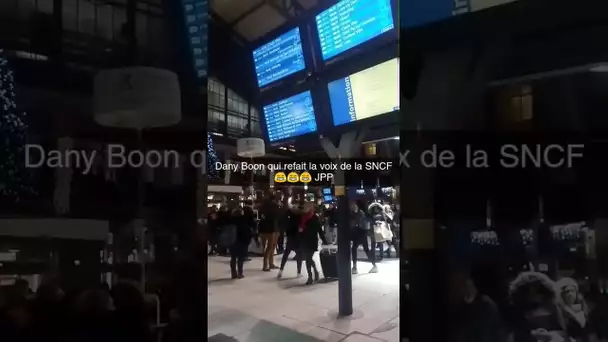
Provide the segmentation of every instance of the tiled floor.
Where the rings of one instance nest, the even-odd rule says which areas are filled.
[[[261,258],[254,258],[245,265],[245,279],[235,281],[230,279],[228,257],[210,257],[208,273],[209,287],[209,316],[208,325],[210,341],[213,336],[217,341],[262,342],[284,341],[297,342],[313,342],[318,341],[339,342],[399,342],[399,264],[397,260],[385,261],[379,264],[380,274],[367,274],[372,265],[359,261],[359,275],[353,275],[353,298],[354,312],[352,316],[340,319],[337,314],[338,302],[338,291],[337,282],[321,283],[305,287],[306,278],[296,278],[295,262],[290,261],[285,270],[283,280],[277,280],[275,271],[269,273],[261,271]]]

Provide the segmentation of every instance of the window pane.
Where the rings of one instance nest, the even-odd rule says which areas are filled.
[[[522,98],[519,96],[515,96],[511,98],[510,112],[511,120],[515,122],[518,122],[522,120]]]
[[[215,122],[223,122],[225,121],[225,117],[224,113],[219,111],[214,110],[210,109],[212,110],[209,110],[210,114],[211,114],[209,118],[210,118],[210,121]]]
[[[225,123],[225,116],[223,112],[212,109],[208,109],[208,126],[209,130],[216,132],[224,133]]]
[[[113,7],[113,40],[124,41],[126,37],[124,33],[126,21],[126,13],[124,8],[120,7]]]
[[[251,135],[254,137],[260,137],[261,135],[261,131],[260,122],[256,120],[252,120],[251,123],[251,128],[252,130]]]
[[[147,16],[147,45],[151,51],[165,51],[166,33],[164,29],[163,22],[163,18],[159,18],[151,16]]]
[[[245,118],[228,114],[228,135],[232,137],[243,137],[248,136],[249,131],[247,125],[249,121]]]
[[[112,7],[108,5],[97,5],[97,29],[96,34],[97,36],[108,40],[112,40]]]
[[[208,93],[209,105],[223,109],[225,104],[224,101],[224,97],[221,95],[215,92],[210,92]]]
[[[20,20],[29,20],[31,17],[36,8],[34,0],[18,0],[18,11]]]
[[[228,110],[234,112],[242,114],[246,114],[248,117],[248,103],[241,97],[230,89],[228,89]]]
[[[37,10],[42,13],[49,14],[53,14],[53,0],[37,0]],[[13,1],[11,0],[3,0],[6,1]]]
[[[62,13],[63,19],[62,17],[63,26],[64,30],[69,31],[77,31],[78,20],[77,11],[77,0],[63,0],[62,7]]]
[[[9,1],[0,1],[0,19],[4,25],[8,25],[13,20],[18,19],[19,9],[19,5],[17,0],[13,0]]]
[[[93,35],[95,34],[96,27],[95,22],[95,7],[92,3],[85,0],[79,0],[78,17],[78,32]]]
[[[224,109],[225,105],[225,100],[223,92],[224,85],[213,79],[208,80],[208,88],[209,92],[208,93],[209,105],[210,105]]]
[[[12,0],[10,1],[0,1],[0,18],[8,17],[12,17],[17,13],[18,9],[18,5],[17,1]]]
[[[377,152],[376,149],[376,144],[373,143],[366,146],[366,152],[365,150],[366,156],[375,156]]]
[[[138,45],[147,48],[148,44],[148,36],[147,31],[148,27],[147,22],[148,15],[144,14],[145,13],[138,12],[135,19],[136,31],[136,37]],[[148,9],[148,4],[142,3],[137,3],[137,7],[145,11],[149,10]]]
[[[533,118],[533,96],[531,95],[526,95],[522,97],[522,101],[521,105],[522,109],[522,120],[532,120]]]

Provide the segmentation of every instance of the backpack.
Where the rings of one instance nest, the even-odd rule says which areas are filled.
[[[237,229],[236,225],[229,225],[224,227],[223,227],[220,232],[219,241],[218,241],[220,246],[223,247],[230,247],[232,246],[236,243],[237,239]]]
[[[380,242],[389,241],[393,238],[393,234],[389,226],[386,222],[380,221],[376,221],[374,224],[374,234],[376,241],[376,242]]]

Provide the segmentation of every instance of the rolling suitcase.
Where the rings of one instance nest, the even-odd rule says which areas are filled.
[[[323,274],[326,279],[338,279],[337,260],[337,245],[330,245],[328,246],[322,246],[320,253],[320,261]]]

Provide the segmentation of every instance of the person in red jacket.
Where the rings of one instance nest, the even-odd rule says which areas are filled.
[[[317,266],[313,259],[314,255],[317,251],[319,246],[319,240],[321,240],[323,244],[328,244],[324,235],[320,218],[315,212],[314,203],[308,202],[303,205],[303,213],[300,218],[300,222],[298,228],[298,233],[302,256],[305,261],[308,275],[307,285],[310,285],[319,280],[319,274]]]

